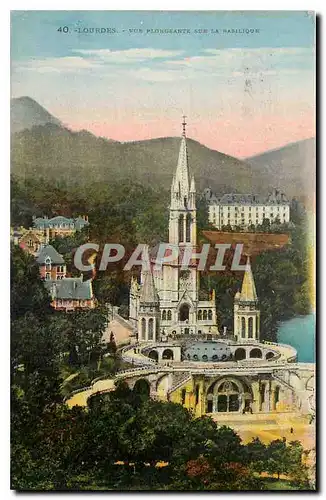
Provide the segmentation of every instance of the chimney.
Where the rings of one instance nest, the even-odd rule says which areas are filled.
[[[45,231],[45,244],[47,245],[49,244],[50,236],[50,232],[49,228],[46,228]]]

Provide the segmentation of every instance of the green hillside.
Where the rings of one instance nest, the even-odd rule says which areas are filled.
[[[12,135],[12,173],[20,177],[41,177],[71,185],[79,185],[91,182],[106,182],[129,179],[148,185],[160,185],[164,188],[169,188],[177,162],[180,138],[172,137],[125,143],[113,142],[93,135],[87,132],[72,132],[65,128],[51,124],[47,124],[22,131]],[[197,191],[209,186],[220,193],[232,190],[250,192],[255,181],[252,175],[252,167],[237,159],[210,149],[191,139],[188,139],[188,149],[190,168],[196,179]]]

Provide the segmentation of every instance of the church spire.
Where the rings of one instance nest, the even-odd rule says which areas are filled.
[[[186,125],[187,125],[186,121],[186,117],[184,114],[183,119],[182,125],[183,129],[182,136],[185,137],[186,137]]]
[[[182,125],[183,129],[182,130],[182,135],[177,166],[175,177],[175,182],[178,187],[180,199],[184,200],[185,196],[188,200],[190,186],[189,181],[189,174],[188,159],[186,137],[186,123],[184,115]]]
[[[250,259],[249,255],[247,258],[247,265],[242,284],[241,292],[240,296],[241,296],[240,300],[243,301],[248,302],[253,301],[257,301],[257,296],[255,284],[251,268]]]

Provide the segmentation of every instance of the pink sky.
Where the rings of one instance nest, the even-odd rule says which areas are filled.
[[[211,148],[238,158],[243,158],[281,147],[289,143],[309,138],[315,136],[315,120],[313,112],[306,111],[289,116],[259,116],[248,119],[240,116],[230,115],[222,119],[201,121],[197,120],[192,122],[188,117],[187,136],[194,139]],[[137,118],[121,119],[113,122],[83,122],[66,124],[74,130],[86,129],[98,136],[109,138],[120,141],[130,141],[150,139],[158,137],[177,136],[181,134],[181,117],[179,123],[163,118],[144,122]]]

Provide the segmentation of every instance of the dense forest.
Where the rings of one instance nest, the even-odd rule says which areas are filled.
[[[95,373],[100,373],[101,366],[106,359],[106,373],[115,374],[121,363],[113,345],[104,352],[99,342],[105,323],[105,311],[100,307],[94,310],[65,315],[53,311],[33,258],[17,247],[12,247],[11,256],[11,485],[13,489],[28,491],[35,490],[69,491],[78,490],[167,490],[182,491],[223,490],[302,489],[313,489],[304,459],[307,454],[299,441],[274,440],[267,446],[257,439],[245,445],[233,430],[224,426],[220,427],[209,417],[196,418],[179,404],[151,401],[141,387],[131,390],[122,383],[110,394],[93,397],[87,410],[80,407],[68,408],[64,403],[66,385],[72,374],[86,366]],[[277,481],[285,473],[288,480]],[[109,352],[108,359],[102,356]]]
[[[90,222],[89,228],[73,237],[55,240],[51,242],[64,257],[72,274],[78,273],[73,266],[73,255],[76,248],[85,241],[98,242],[102,248],[106,242],[122,243],[126,247],[126,256],[140,243],[146,243],[154,247],[160,242],[167,242],[169,193],[158,186],[154,188],[130,182],[113,182],[109,185],[94,183],[85,188],[74,188],[48,182],[43,179],[21,181],[12,176],[11,188],[12,196],[12,226],[23,225],[28,228],[32,223],[32,217],[46,215],[50,217],[57,215],[76,216],[80,214],[88,214]],[[255,229],[261,232],[287,232],[290,236],[289,244],[278,250],[264,252],[252,259],[252,265],[258,296],[260,300],[262,338],[275,341],[279,322],[297,315],[309,314],[311,307],[308,292],[308,274],[307,231],[305,213],[298,203],[293,202],[291,208],[291,224],[287,226],[274,223],[272,226],[268,220]],[[204,290],[215,288],[220,327],[226,326],[232,332],[234,295],[241,285],[242,273],[211,273],[201,278],[201,286]],[[98,300],[102,303],[109,302],[120,307],[122,314],[128,318],[128,292],[131,274],[123,271],[124,260],[106,272],[99,272],[94,283],[94,289]],[[213,229],[208,222],[207,205],[199,196],[197,204],[198,210],[197,219],[199,241],[204,242],[202,230]]]

